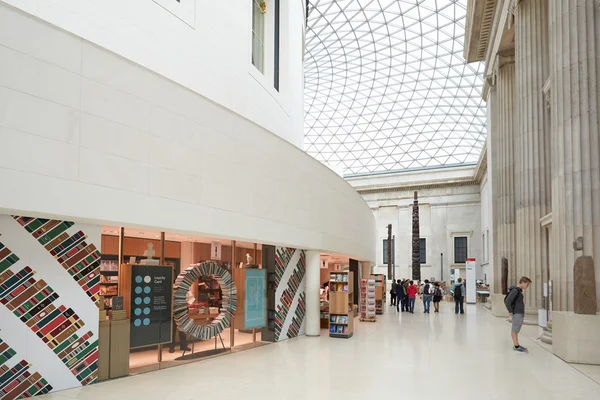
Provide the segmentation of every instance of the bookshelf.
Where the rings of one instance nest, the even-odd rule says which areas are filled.
[[[353,281],[353,273],[348,271],[343,272],[331,272],[329,285],[330,289],[329,296],[329,336],[337,338],[349,338],[353,336]]]
[[[375,281],[371,279],[362,279],[360,287],[360,321],[375,321],[376,315],[376,299],[375,292],[376,290]]]
[[[384,274],[371,274],[369,278],[375,281],[375,294],[376,310],[376,314],[381,315],[384,313],[385,306],[386,302],[386,278]]]

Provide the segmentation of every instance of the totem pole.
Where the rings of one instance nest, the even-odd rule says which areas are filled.
[[[417,192],[415,190],[414,195],[413,209],[412,216],[412,280],[417,281],[421,279],[420,258],[420,241],[419,218],[419,212]]]

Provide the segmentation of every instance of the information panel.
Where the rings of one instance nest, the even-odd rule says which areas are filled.
[[[469,304],[476,304],[476,258],[466,258],[466,302]]]
[[[245,294],[246,294],[245,309],[245,329],[260,328],[266,326],[266,270],[252,269],[246,269]]]
[[[130,347],[134,348],[171,342],[172,326],[172,300],[173,268],[169,266],[145,265],[132,265],[131,288],[130,322],[131,326]]]

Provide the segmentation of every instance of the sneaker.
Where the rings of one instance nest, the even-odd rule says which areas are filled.
[[[528,353],[529,353],[528,349],[522,346],[520,346],[514,347],[513,345],[513,349],[515,352]]]

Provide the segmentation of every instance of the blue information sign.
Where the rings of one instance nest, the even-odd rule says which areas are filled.
[[[257,269],[247,269],[246,273],[245,290],[246,294],[245,309],[245,329],[260,328],[266,326],[266,271]]]

